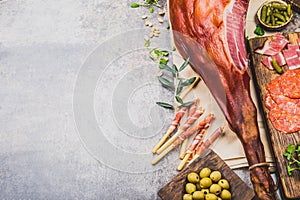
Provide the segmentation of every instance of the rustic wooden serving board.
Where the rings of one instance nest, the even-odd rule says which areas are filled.
[[[267,125],[267,134],[271,142],[271,144],[274,154],[277,166],[277,174],[281,182],[284,193],[287,198],[300,198],[300,172],[294,173],[292,177],[289,177],[286,170],[287,162],[283,155],[287,146],[290,144],[297,144],[297,142],[300,142],[300,133],[298,132],[291,134],[286,134],[278,132],[273,126],[268,117],[269,110],[265,106],[263,102],[266,94],[266,90],[265,85],[273,79],[279,75],[274,71],[268,69],[260,62],[264,56],[253,52],[258,48],[262,47],[265,41],[272,37],[263,37],[261,38],[250,39],[249,44],[251,53],[250,58],[252,63],[251,66],[254,73],[253,79],[256,84],[256,89],[260,102],[260,106],[262,107],[263,113],[264,118]],[[286,35],[286,36],[292,44],[297,44],[297,40],[300,35],[300,33],[292,33]]]
[[[222,173],[223,177],[227,179],[231,186],[232,200],[250,200],[254,198],[254,191],[248,187],[248,185],[240,179],[218,155],[212,150],[208,150],[207,154],[203,158],[201,157],[194,162],[190,165],[183,171],[176,176],[167,184],[161,189],[159,190],[158,195],[164,200],[182,200],[184,192],[184,187],[186,182],[186,178],[187,174],[194,171],[199,172],[201,168],[208,167],[214,170],[218,170]]]

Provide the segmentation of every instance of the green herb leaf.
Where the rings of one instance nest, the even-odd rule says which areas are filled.
[[[262,27],[258,24],[257,23],[256,29],[254,31],[255,34],[261,36],[263,36],[265,33]]]
[[[182,90],[183,89],[182,80],[180,80],[177,87],[176,91],[176,95],[178,95]]]
[[[139,7],[139,4],[135,2],[131,4],[131,8],[135,8]]]
[[[170,24],[169,24],[165,27],[168,29],[170,29]]]
[[[161,63],[159,66],[160,69],[164,69],[170,72],[173,72],[171,73],[175,76],[176,71],[168,66],[169,65],[163,64]]]
[[[164,58],[161,58],[160,60],[160,64],[167,64],[168,61]]]
[[[173,105],[163,102],[156,102],[156,104],[162,107],[169,109],[174,109]]]
[[[189,107],[190,106],[195,102],[191,101],[189,102],[187,102],[180,105],[179,108],[184,107]]]
[[[293,171],[291,167],[289,166],[287,166],[287,171],[289,176],[292,176],[292,171]]]
[[[176,47],[174,45],[172,48],[172,51],[176,51]]]
[[[145,47],[149,47],[150,45],[150,40],[146,40],[146,41],[144,45]]]
[[[168,56],[169,54],[170,53],[166,50],[162,50],[161,53],[162,56]]]
[[[161,51],[156,49],[155,48],[154,52],[157,56],[161,56]]]
[[[174,87],[173,83],[165,78],[161,77],[158,77],[158,78],[162,85],[163,85],[170,88],[174,88]]]
[[[172,69],[174,69],[177,73],[178,71],[177,66],[174,64],[172,65]]]
[[[183,104],[183,100],[178,96],[176,94],[175,98],[178,103]]]
[[[185,62],[183,63],[179,69],[179,72],[183,71],[187,66],[189,63],[190,58],[187,58]]]
[[[295,145],[291,144],[289,146],[288,144],[287,151],[288,153],[293,154],[296,150],[296,149]]]
[[[196,77],[193,77],[191,78],[186,81],[182,83],[182,86],[188,86],[192,84],[193,84],[196,79]]]
[[[150,14],[151,13],[155,12],[154,11],[154,10],[151,6],[149,9]]]

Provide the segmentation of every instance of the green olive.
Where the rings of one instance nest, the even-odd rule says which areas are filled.
[[[200,191],[204,193],[204,195],[210,194],[209,193],[209,189],[203,189]]]
[[[220,185],[216,184],[212,184],[210,187],[210,193],[212,193],[218,195],[220,194],[222,189]]]
[[[210,194],[212,193],[208,194],[205,196],[205,200],[218,200],[218,197],[214,194]]]
[[[208,177],[209,177],[210,173],[211,173],[211,169],[206,167],[207,168],[203,168],[200,172],[199,174],[201,178]]]
[[[210,178],[206,177],[204,179],[203,177],[200,181],[200,184],[201,188],[205,188],[203,189],[209,188],[212,184],[212,180]]]
[[[220,197],[224,200],[230,200],[231,198],[231,194],[228,190],[224,189],[224,191],[223,189],[220,195]]]
[[[189,173],[187,177],[188,181],[192,183],[196,183],[199,182],[200,179],[198,174],[194,172],[190,172],[192,173]]]
[[[196,185],[195,185],[192,183],[187,183],[185,187],[186,192],[189,194],[191,194],[196,191]]]
[[[226,179],[222,179],[218,181],[218,184],[224,189],[229,189],[230,187],[229,183]]]
[[[183,199],[184,200],[193,200],[193,198],[191,194],[184,194]]]
[[[204,194],[202,191],[195,191],[192,196],[193,198],[193,200],[204,200],[205,195]]]
[[[214,171],[210,174],[210,179],[211,177],[212,181],[217,182],[220,180],[222,176],[220,172],[218,171]]]

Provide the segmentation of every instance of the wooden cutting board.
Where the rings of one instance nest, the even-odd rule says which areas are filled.
[[[264,105],[263,101],[266,93],[265,85],[273,79],[279,75],[274,71],[268,69],[260,62],[264,56],[253,52],[258,48],[262,47],[265,41],[272,37],[263,37],[259,38],[250,39],[249,44],[251,53],[250,57],[252,70],[254,77],[253,77],[256,87],[257,94],[260,101],[260,105],[267,127],[267,136],[269,137],[274,154],[275,159],[277,166],[277,174],[281,182],[284,193],[287,198],[300,198],[300,172],[294,173],[292,177],[289,177],[286,170],[287,162],[283,155],[286,149],[289,144],[295,144],[300,141],[300,133],[286,134],[278,132],[273,126],[268,118],[268,109]],[[286,35],[286,36],[292,44],[297,44],[297,40],[300,35],[300,33],[292,33]]]
[[[222,173],[223,177],[227,179],[231,186],[232,200],[250,200],[254,198],[254,191],[248,187],[248,185],[240,179],[218,155],[212,150],[208,150],[204,157],[199,158],[190,165],[183,171],[176,176],[167,184],[163,188],[159,190],[158,194],[162,200],[182,200],[184,192],[184,187],[186,183],[186,178],[188,173],[193,172],[199,172],[201,168],[208,167],[213,170],[218,170]]]

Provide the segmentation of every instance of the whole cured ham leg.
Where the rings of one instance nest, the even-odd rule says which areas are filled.
[[[249,1],[244,0],[169,0],[169,6],[170,18],[175,44],[181,55],[186,59],[190,56],[190,64],[197,73],[201,75],[225,116],[231,129],[235,132],[242,143],[250,168],[251,180],[258,198],[268,200],[275,199],[274,192],[276,188],[272,179],[266,163],[263,145],[260,139],[259,131],[257,121],[257,111],[250,95],[250,78],[244,38],[245,19]]]

